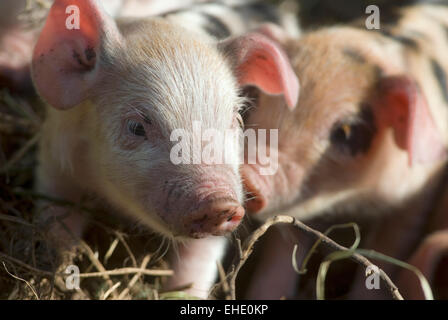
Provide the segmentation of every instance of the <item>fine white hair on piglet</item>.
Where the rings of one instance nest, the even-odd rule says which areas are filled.
[[[185,243],[188,267],[190,280],[205,294],[216,274],[215,260],[222,256],[226,239],[218,238],[236,230],[244,216],[243,191],[239,170],[240,150],[239,141],[221,143],[227,161],[210,164],[202,160],[202,149],[208,145],[201,130],[213,129],[219,132],[240,130],[240,110],[244,102],[239,88],[250,83],[271,94],[284,94],[290,106],[297,100],[298,82],[284,53],[276,43],[257,33],[236,34],[247,31],[246,20],[239,31],[226,27],[223,16],[227,11],[216,6],[199,9],[195,6],[191,14],[180,11],[162,17],[114,19],[104,13],[97,0],[78,0],[81,28],[65,29],[67,0],[55,0],[33,54],[32,73],[36,89],[48,106],[39,149],[38,188],[40,192],[76,202],[87,195],[96,197],[162,235],[174,240],[199,239]],[[74,234],[82,236],[83,214],[58,207],[42,213],[37,219],[44,221],[49,217],[62,215]],[[64,230],[51,230],[56,244],[71,247],[73,243]],[[177,163],[172,159],[174,147],[184,147],[173,156],[188,154],[186,162]],[[183,274],[169,284],[175,286],[185,279]],[[175,138],[172,134],[180,130],[189,135]],[[214,252],[206,262],[200,252]],[[248,15],[240,15],[241,23]],[[213,13],[204,13],[212,7]]]

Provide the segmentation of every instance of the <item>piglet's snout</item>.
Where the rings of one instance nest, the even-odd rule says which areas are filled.
[[[211,234],[212,235],[223,235],[236,229],[243,217],[245,212],[244,208],[235,200],[226,196],[220,197],[214,194],[213,199],[204,199],[198,207],[198,208],[186,216],[184,220],[184,227],[192,238],[201,238]]]

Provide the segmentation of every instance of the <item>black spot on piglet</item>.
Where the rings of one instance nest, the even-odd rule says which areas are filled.
[[[87,61],[91,61],[92,59],[96,58],[96,54],[93,48],[92,47],[88,47],[85,51],[85,54]]]
[[[84,50],[85,60],[81,56],[78,52],[74,50],[72,54],[72,56],[81,67],[87,70],[92,70],[94,67],[94,60],[96,56],[96,54],[93,48],[89,47],[88,48]]]

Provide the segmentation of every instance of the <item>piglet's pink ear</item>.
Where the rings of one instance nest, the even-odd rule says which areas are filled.
[[[279,45],[264,35],[254,32],[243,36],[223,41],[220,45],[225,51],[234,57],[240,85],[255,85],[266,93],[275,95],[280,94],[284,94],[286,102],[290,109],[294,109],[298,101],[299,91],[299,81],[286,55]]]
[[[58,109],[68,109],[77,105],[89,97],[89,92],[100,77],[99,64],[102,46],[106,38],[119,38],[119,33],[114,21],[102,11],[96,0],[55,0],[34,50],[32,64],[32,74],[35,85],[39,93],[46,102]]]
[[[392,127],[397,145],[408,152],[409,156],[409,164],[420,163],[425,163],[439,160],[446,156],[446,147],[443,142],[440,132],[437,128],[426,100],[417,83],[413,80],[406,76],[392,76],[381,80],[379,89],[380,99],[380,118],[382,123]]]

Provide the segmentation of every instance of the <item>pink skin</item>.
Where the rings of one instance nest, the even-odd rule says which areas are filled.
[[[80,30],[67,30],[65,26],[67,0],[57,0],[51,10],[33,54],[32,73],[34,83],[40,95],[49,104],[40,150],[39,189],[76,202],[84,195],[96,195],[163,235],[176,240],[186,241],[189,248],[207,248],[211,253],[215,247],[217,257],[223,253],[224,245],[211,236],[226,235],[237,228],[244,214],[242,187],[237,164],[238,148],[225,151],[232,155],[235,164],[210,165],[200,164],[186,164],[176,165],[169,159],[174,142],[170,141],[171,131],[181,128],[193,135],[192,121],[200,119],[203,127],[224,130],[239,128],[238,109],[241,103],[238,86],[247,84],[247,80],[264,90],[287,94],[292,102],[295,96],[288,94],[286,89],[275,84],[282,72],[277,70],[288,64],[285,56],[272,41],[262,36],[252,34],[228,40],[212,47],[208,37],[203,43],[200,35],[187,35],[183,29],[157,18],[135,22],[140,26],[118,25],[101,10],[96,1],[84,0],[76,2],[81,11]],[[180,271],[185,267],[191,280],[201,288],[203,298],[210,284],[212,271],[204,280],[201,269],[216,270],[216,261],[212,255],[209,260],[202,259],[200,249],[193,249],[186,252],[185,265],[175,267],[181,274],[169,283],[173,287],[184,284],[187,276]],[[224,61],[222,51],[236,53],[230,62]],[[77,218],[82,221],[82,214],[71,213],[70,224]],[[237,70],[240,78],[236,79],[229,64]],[[80,228],[76,227],[75,233],[79,236]],[[202,240],[195,244],[193,238]],[[64,188],[58,186],[63,180]]]
[[[244,210],[238,201],[240,197],[232,186],[237,185],[238,181],[231,170],[225,168],[221,169],[216,166],[205,167],[202,173],[191,172],[195,175],[187,179],[179,174],[179,167],[165,163],[159,170],[147,173],[152,176],[151,183],[142,185],[145,189],[155,210],[160,213],[162,220],[168,225],[175,236],[181,236],[186,235],[192,238],[202,238],[211,235],[224,235],[234,230],[244,216]]]
[[[165,286],[166,290],[174,290],[180,287],[192,285],[187,292],[191,295],[198,297],[208,297],[210,293],[210,289],[216,280],[216,273],[214,268],[210,268],[208,263],[216,265],[216,261],[221,261],[225,252],[226,239],[221,237],[215,237],[211,238],[206,238],[179,244],[178,251],[171,254],[172,267],[176,272],[176,276],[170,278]]]
[[[232,39],[224,42],[223,46],[228,46],[228,50],[232,50],[236,55],[239,67],[237,72],[241,75],[239,80],[242,85],[256,85],[266,93],[272,95],[278,95],[282,94],[289,108],[294,109],[297,103],[299,96],[299,82],[297,77],[292,69],[287,57],[283,51],[277,44],[258,32],[254,32],[236,40]],[[250,50],[239,50],[236,48],[250,48]]]
[[[299,40],[283,42],[299,78],[301,86],[300,99],[295,109],[291,112],[282,99],[260,94],[257,98],[257,105],[248,115],[245,124],[253,129],[279,129],[279,168],[276,174],[262,177],[258,172],[259,165],[243,164],[242,173],[246,189],[251,195],[247,205],[248,212],[263,220],[275,214],[289,214],[306,221],[332,212],[333,221],[346,222],[364,218],[378,221],[377,229],[370,234],[365,246],[395,257],[406,259],[412,251],[422,233],[426,212],[431,209],[434,193],[440,183],[440,173],[446,161],[446,140],[433,118],[434,114],[446,107],[443,103],[428,105],[434,92],[423,92],[416,79],[421,75],[417,69],[414,80],[409,70],[393,63],[398,59],[376,55],[379,40],[361,31],[345,28],[315,32]],[[253,280],[254,286],[249,292],[263,292],[261,283],[270,281],[261,276]],[[377,73],[374,66],[381,66],[382,74]],[[271,37],[275,37],[276,32],[264,32]],[[367,55],[361,44],[371,49]],[[353,48],[353,52],[345,53],[347,47]],[[264,290],[270,290],[271,285],[265,285]],[[364,275],[358,283],[364,284]],[[273,274],[283,272],[277,268]],[[355,116],[360,122],[352,122]],[[284,288],[286,294],[291,290]],[[358,53],[363,59],[357,59]]]
[[[29,70],[29,63],[31,60],[31,55],[36,36],[28,31],[28,33],[19,29],[8,30],[2,37],[0,34],[0,48],[3,48],[0,52],[0,85],[5,86],[15,91],[20,91],[22,92],[29,88],[31,84]]]
[[[421,94],[414,81],[406,77],[397,76],[384,79],[379,89],[384,96],[373,102],[379,107],[376,111],[377,125],[382,130],[392,127],[396,144],[400,148],[408,151],[408,162],[410,166],[416,163],[429,163],[446,158],[446,148],[429,112],[425,97]],[[256,213],[266,211],[276,207],[275,199],[280,197],[288,202],[297,197],[291,191],[296,192],[303,184],[308,169],[314,164],[301,159],[294,159],[301,152],[291,152],[291,150],[306,151],[306,146],[298,140],[298,144],[295,148],[287,144],[280,146],[279,155],[280,168],[277,174],[273,176],[260,176],[259,171],[259,165],[244,164],[242,172],[246,182],[246,188],[252,195],[252,199],[248,201],[247,206],[251,212]],[[273,123],[267,119],[260,119],[260,115],[254,114],[249,121],[249,126],[252,122],[257,124],[259,128],[274,128]],[[302,136],[302,141],[309,141],[308,136],[306,132]],[[272,120],[277,122],[278,115]],[[406,123],[403,119],[410,119]],[[284,137],[291,133],[286,132]],[[428,144],[433,147],[428,149]]]
[[[72,30],[59,27],[64,24],[66,16],[65,9],[68,2],[61,0],[53,6],[33,54],[33,71],[34,82],[39,93],[49,104],[58,109],[67,110],[89,99],[98,106],[114,104],[112,92],[123,90],[119,85],[123,78],[105,78],[100,59],[105,50],[105,41],[100,30],[106,34],[109,46],[115,45],[116,50],[122,50],[126,44],[113,20],[98,10],[94,1],[80,1],[80,30]],[[244,209],[240,206],[241,196],[236,186],[238,182],[237,173],[226,165],[210,168],[205,166],[192,169],[188,166],[175,166],[168,161],[162,162],[156,161],[144,173],[137,170],[131,170],[125,174],[129,177],[135,176],[135,181],[139,181],[140,186],[129,186],[138,196],[145,190],[140,201],[149,201],[159,217],[153,217],[165,233],[197,238],[209,235],[221,235],[235,229],[244,214]],[[297,99],[298,84],[283,53],[273,42],[258,34],[250,34],[243,37],[225,41],[219,45],[221,50],[236,52],[235,63],[240,79],[240,85],[256,84],[265,91],[277,94],[283,93],[292,106]],[[174,118],[170,110],[139,110],[124,109],[121,123],[123,135],[105,143],[113,144],[120,143],[124,152],[141,149],[146,143],[144,138],[153,146],[158,146],[157,159],[167,158],[170,147],[166,142],[170,129],[182,128],[189,123],[178,117]],[[110,155],[110,159],[103,160],[114,170],[121,171],[130,156],[102,150]],[[109,111],[103,108],[97,110],[110,128],[101,128],[105,131],[113,130],[116,125],[110,118]],[[129,121],[144,129],[145,137],[139,137],[129,133]],[[117,180],[118,184],[124,177],[120,171],[110,175],[109,180]],[[231,118],[236,116],[235,110],[227,116],[235,130],[238,123]],[[117,74],[124,75],[124,70],[114,67]],[[141,116],[145,113],[149,114],[149,121],[145,121]],[[142,173],[151,179],[143,180],[138,178]],[[172,117],[175,122],[170,123],[163,119]],[[131,51],[130,56],[140,53]],[[293,82],[292,90],[288,82]],[[98,96],[92,94],[94,88]],[[185,180],[184,174],[191,178]],[[216,123],[212,117],[210,123]],[[187,114],[193,111],[186,110]],[[197,116],[193,114],[189,118]]]

